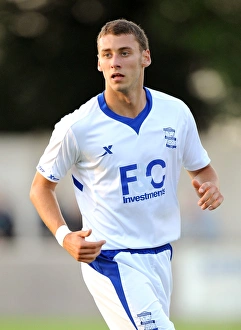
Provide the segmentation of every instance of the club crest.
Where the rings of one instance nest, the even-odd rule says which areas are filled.
[[[173,128],[169,127],[165,128],[163,128],[164,133],[165,131],[166,147],[173,149],[177,147],[176,144],[175,130]]]

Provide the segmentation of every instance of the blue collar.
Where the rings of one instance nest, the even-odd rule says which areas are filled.
[[[141,126],[144,121],[150,112],[152,107],[152,96],[150,92],[147,88],[143,87],[146,93],[146,99],[147,101],[145,106],[143,110],[139,113],[137,117],[133,118],[130,118],[123,116],[117,114],[110,109],[106,103],[104,95],[104,92],[98,95],[98,101],[100,109],[108,116],[113,119],[123,123],[129,126],[138,134]]]

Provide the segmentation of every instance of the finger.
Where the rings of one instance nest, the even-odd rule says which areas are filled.
[[[101,248],[93,247],[89,248],[81,247],[82,248],[68,250],[68,251],[77,261],[82,262],[80,261],[87,262],[87,261],[89,262],[93,261],[99,255],[101,251]]]
[[[202,209],[204,210],[211,206],[214,201],[215,203],[215,199],[211,198],[205,199],[203,198],[199,200],[198,203],[198,204],[201,208]]]
[[[203,210],[208,208],[208,209],[212,210],[216,208],[221,204],[223,200],[223,196],[217,191],[210,196],[210,192],[209,191],[199,200],[198,204]]]
[[[92,255],[96,256],[100,254],[101,250],[100,248],[92,248],[88,249],[85,249],[79,250],[79,255],[83,256]]]
[[[210,182],[206,182],[201,185],[200,186],[198,190],[199,193],[202,194],[208,191],[210,191],[212,193],[213,188],[215,190],[218,188],[215,186]]]
[[[77,259],[79,258],[75,259],[79,262],[89,263],[87,264],[89,264],[95,260],[98,255],[94,256],[96,255],[91,256],[93,255],[87,255],[89,256],[84,257],[86,256],[81,256],[81,258]]]
[[[201,185],[200,184],[196,179],[193,179],[192,182],[193,187],[197,190],[199,189]]]
[[[99,248],[95,247],[97,248],[81,249],[79,250],[77,254],[76,259],[77,261],[88,262],[88,263],[91,262],[96,259],[96,257],[100,254],[101,250],[101,248]]]
[[[213,210],[220,206],[222,203],[224,199],[222,195],[220,194],[218,198],[213,202],[211,204],[208,208],[209,210]]]
[[[208,203],[206,202],[200,203],[200,201],[198,204],[202,210],[204,210],[208,208],[210,206],[206,204]]]
[[[199,206],[203,206],[205,204],[207,206],[211,205],[212,201],[215,201],[218,196],[215,198],[213,194],[212,195],[210,191],[207,192],[202,196],[198,202],[198,204]]]
[[[200,199],[201,202],[203,203],[207,201],[212,198],[216,199],[220,193],[216,186],[208,182],[201,185],[198,191],[201,198]]]
[[[91,235],[92,231],[92,229],[87,229],[89,230],[81,230],[75,233],[77,234],[77,235],[83,238],[88,237]]]
[[[89,263],[93,262],[99,254],[97,253],[95,254],[81,254],[73,257],[79,262],[82,262]]]
[[[82,241],[82,243],[80,247],[82,249],[87,249],[85,250],[92,249],[101,249],[101,247],[107,242],[104,240],[100,240],[102,241],[92,242],[86,241]]]

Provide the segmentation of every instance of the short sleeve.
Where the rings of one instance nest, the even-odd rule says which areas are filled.
[[[183,160],[183,164],[184,168],[188,170],[193,171],[200,169],[206,166],[210,163],[210,159],[208,155],[201,142],[197,128],[197,126],[193,116],[190,110],[187,107],[187,131],[185,143],[184,147]]]
[[[57,182],[67,174],[72,165],[76,163],[78,155],[78,150],[77,146],[76,139],[71,128],[68,124],[68,116],[66,116],[56,125],[51,137],[49,143],[44,152],[37,166],[37,171],[39,172],[50,181]]]

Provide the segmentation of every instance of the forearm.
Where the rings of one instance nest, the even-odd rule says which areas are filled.
[[[56,231],[61,225],[66,224],[60,209],[59,204],[57,200],[55,191],[54,189],[55,185],[47,182],[43,184],[39,184],[39,175],[37,177],[33,182],[30,193],[30,198],[38,213],[40,217],[45,224],[55,236]]]
[[[213,183],[215,186],[219,188],[219,180],[216,172],[212,166],[210,165],[209,165],[204,168],[200,170],[194,171],[189,171],[189,176],[190,174],[191,178],[196,180],[201,184],[207,182]]]

